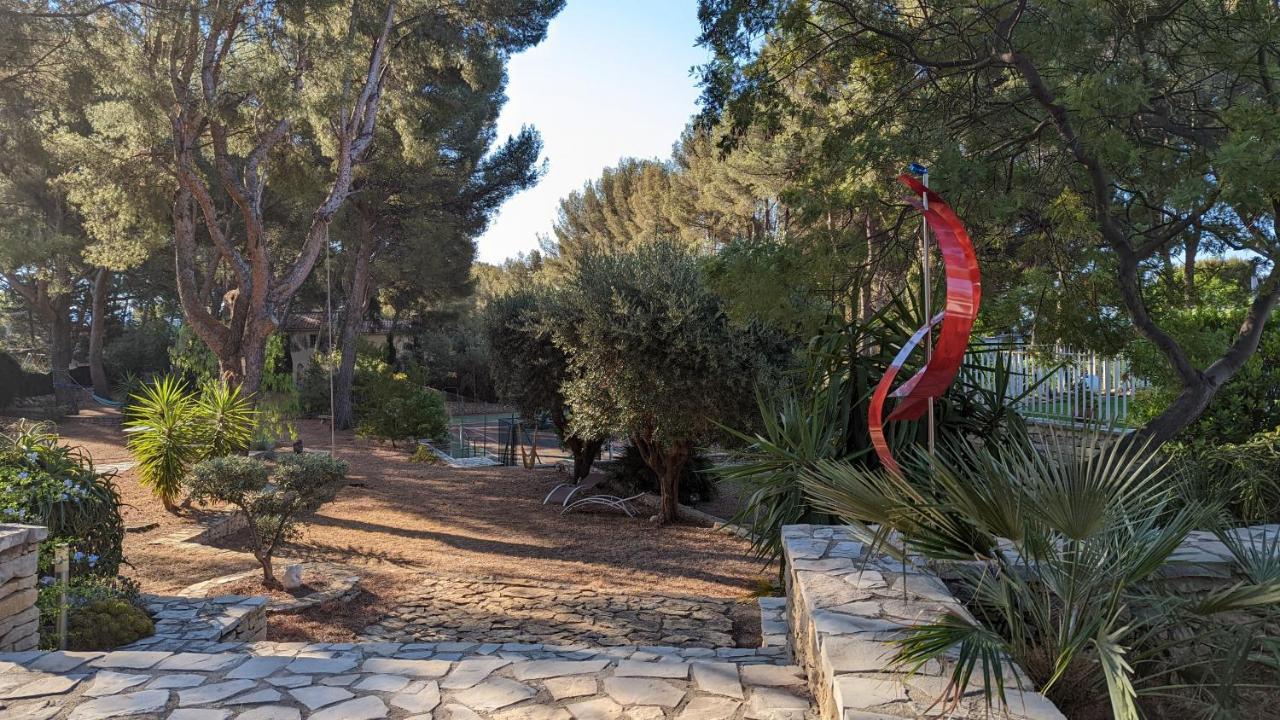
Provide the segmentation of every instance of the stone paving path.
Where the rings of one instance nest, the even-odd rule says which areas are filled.
[[[787,665],[779,648],[731,649],[652,647],[596,648],[492,643],[342,644],[250,643],[228,645],[222,651],[203,653],[120,651],[108,653],[36,652],[0,654],[0,716],[8,720],[96,720],[119,717],[165,720],[429,720],[665,720],[802,720],[811,714],[801,669]]]
[[[611,594],[567,585],[500,582],[489,579],[455,579],[424,577],[419,588],[387,617],[363,629],[363,639],[378,641],[470,641],[533,642],[559,644],[583,643],[597,646],[664,645],[704,648],[733,646],[733,601],[654,594],[645,596]]]

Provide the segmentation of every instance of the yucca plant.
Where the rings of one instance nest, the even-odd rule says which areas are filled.
[[[216,380],[206,383],[202,389],[197,405],[197,410],[203,429],[203,451],[200,459],[226,456],[247,450],[252,440],[257,414],[247,397],[243,394],[240,386],[231,384],[223,380]]]
[[[179,378],[170,376],[157,379],[145,386],[134,396],[126,414],[130,418],[125,425],[128,448],[138,462],[140,481],[159,497],[167,511],[175,514],[178,509],[175,501],[180,493],[183,481],[191,465],[205,455],[206,426],[202,421],[198,399]]]
[[[1175,694],[1180,685],[1212,686],[1212,692],[1179,694],[1179,700],[1212,697],[1205,705],[1227,706],[1235,673],[1223,670],[1232,656],[1247,664],[1251,653],[1225,647],[1214,656],[1197,655],[1223,635],[1204,617],[1258,608],[1280,601],[1280,581],[1264,576],[1201,597],[1172,595],[1150,580],[1192,529],[1214,525],[1218,509],[1198,503],[1175,503],[1165,464],[1140,444],[1108,442],[1095,433],[1080,446],[1053,439],[1043,455],[1024,439],[999,444],[947,443],[932,458],[919,451],[911,456],[901,477],[840,462],[822,461],[804,475],[804,486],[814,504],[863,529],[877,547],[905,560],[952,562],[948,571],[958,580],[972,617],[954,613],[908,630],[897,660],[914,669],[944,656],[954,660],[950,689],[966,688],[975,672],[984,679],[988,704],[1004,697],[1003,678],[1016,676],[1005,665],[1020,664],[1037,689],[1068,711],[1105,695],[1117,720],[1139,719],[1139,695]],[[1254,649],[1263,645],[1257,633],[1239,633],[1241,642]]]

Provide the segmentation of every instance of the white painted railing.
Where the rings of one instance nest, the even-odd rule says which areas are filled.
[[[987,352],[971,352],[968,359],[970,363],[991,366],[995,363],[995,349],[1003,352],[1011,371],[1008,390],[1009,397],[1027,396],[1014,403],[1019,412],[1028,419],[1077,424],[1083,423],[1129,427],[1131,403],[1136,392],[1149,386],[1148,382],[1133,375],[1128,360],[1120,357],[1104,357],[1092,352],[1077,351],[1061,347],[1036,347],[994,342]],[[991,373],[978,373],[980,383],[994,383]]]

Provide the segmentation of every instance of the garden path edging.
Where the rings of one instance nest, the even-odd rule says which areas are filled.
[[[909,626],[936,618],[946,611],[969,615],[936,574],[920,568],[907,567],[887,556],[872,553],[847,527],[792,525],[783,528],[783,547],[787,570],[787,615],[791,636],[791,649],[797,663],[806,671],[809,687],[821,718],[831,720],[919,717],[937,713],[947,706],[942,699],[951,668],[932,661],[913,674],[892,663],[898,648],[890,642]],[[1030,686],[1024,677],[1010,677],[1005,679],[1008,707],[986,708],[981,686],[971,686],[948,717],[974,720],[994,714],[1014,720],[1066,720],[1060,711],[1040,693],[1016,688]]]

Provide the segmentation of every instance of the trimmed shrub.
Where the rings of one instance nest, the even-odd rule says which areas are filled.
[[[281,457],[273,473],[265,463],[252,458],[229,456],[204,460],[192,469],[191,486],[192,498],[200,501],[215,500],[233,505],[247,518],[250,531],[250,549],[262,567],[264,586],[279,587],[274,576],[272,562],[275,551],[284,542],[297,535],[300,515],[313,512],[322,504],[331,500],[344,483],[347,465],[326,455],[305,453]]]
[[[634,446],[628,445],[622,455],[609,465],[607,473],[614,482],[634,492],[651,492],[656,494],[661,492],[657,476],[644,461],[639,452]],[[702,456],[695,453],[685,464],[679,481],[678,492],[679,501],[687,506],[715,498],[716,487],[711,463]]]

